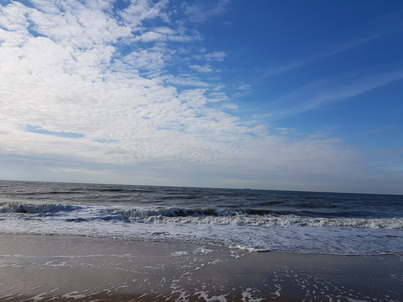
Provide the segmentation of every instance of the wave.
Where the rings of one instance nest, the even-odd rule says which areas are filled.
[[[198,196],[190,195],[166,195],[168,196],[160,197],[159,198],[159,199],[164,200],[182,200],[180,199],[189,200],[196,199],[200,198]]]
[[[265,210],[257,209],[243,208],[229,209],[204,208],[158,207],[137,208],[125,207],[86,206],[78,205],[54,204],[30,204],[14,202],[2,202],[0,205],[0,216],[15,216],[27,219],[31,216],[54,217],[58,219],[63,219],[67,222],[102,221],[120,221],[132,223],[196,224],[247,226],[274,227],[293,227],[304,226],[320,228],[332,227],[351,228],[384,229],[403,229],[403,218],[347,218],[343,217],[331,218],[298,216],[291,212]]]
[[[284,204],[286,202],[282,201],[275,200],[271,200],[269,201],[257,202],[258,205],[265,206],[276,205],[280,204]]]
[[[13,202],[0,202],[0,213],[8,213],[31,214],[50,214],[54,213],[67,212],[78,211],[84,208],[80,206],[57,204],[32,204]]]
[[[162,223],[183,224],[206,224],[223,225],[246,226],[275,227],[294,227],[305,226],[318,228],[335,227],[341,228],[382,229],[394,229],[398,230],[403,229],[403,219],[364,219],[342,218],[337,219],[317,218],[307,218],[292,216],[284,216],[280,217],[268,216],[241,215],[227,216],[217,216],[193,217],[195,216],[181,217],[176,216],[170,217],[160,215],[159,216],[135,217],[130,217],[129,220],[133,222],[152,223],[158,222]]]
[[[153,191],[149,189],[135,188],[96,188],[97,189],[92,189],[92,191],[100,192],[119,193],[153,193]],[[87,190],[89,190],[88,188]]]
[[[37,204],[31,203],[9,202],[0,202],[0,213],[41,214],[39,213],[50,214],[63,212],[82,211],[98,211],[102,214],[108,213],[121,214],[121,215],[138,217],[139,216],[145,217],[154,216],[177,217],[188,217],[211,216],[225,216],[248,215],[257,215],[261,216],[266,215],[284,214],[286,212],[277,212],[269,210],[251,209],[226,209],[204,208],[192,208],[170,207],[131,208],[125,207],[120,208],[114,207],[91,206],[71,205],[47,203]]]

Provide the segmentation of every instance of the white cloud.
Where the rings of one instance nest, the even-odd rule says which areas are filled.
[[[152,42],[164,42],[168,41],[171,42],[190,42],[194,41],[201,40],[200,36],[197,32],[193,32],[193,35],[189,35],[185,33],[181,33],[178,31],[171,29],[166,28],[168,27],[159,27],[143,33],[138,36],[136,36],[133,40],[137,42],[138,41],[147,43]]]
[[[189,67],[197,72],[206,73],[210,73],[214,72],[214,69],[209,65],[190,65]]]
[[[237,89],[240,90],[244,91],[245,90],[249,90],[251,89],[251,85],[249,84],[242,84],[238,86]]]
[[[190,87],[208,87],[211,85],[210,84],[193,75],[189,74],[181,74],[183,75],[171,76],[167,76],[163,77],[165,83],[172,85]]]
[[[280,134],[283,135],[288,135],[290,132],[290,128],[281,127],[277,127],[275,130]]]
[[[234,110],[234,111],[239,109],[239,106],[235,104],[231,103],[228,103],[222,106],[223,109]]]
[[[223,92],[215,91],[217,92],[212,92],[208,94],[209,100],[212,102],[217,102],[228,101],[229,99],[227,95]]]
[[[168,0],[162,0],[155,3],[150,0],[138,0],[136,1],[132,1],[129,6],[119,13],[126,23],[130,25],[133,29],[137,29],[142,26],[143,21],[153,19],[160,19],[167,22],[169,19],[167,14],[165,10],[169,2]]]
[[[225,52],[221,51],[213,51],[215,52],[208,53],[205,55],[205,59],[208,61],[223,61],[226,57],[227,56]]]
[[[170,54],[163,49],[156,48],[147,50],[143,49],[129,53],[129,54],[115,61],[114,68],[122,72],[135,73],[142,70],[151,71],[155,72],[160,73],[166,65],[166,63],[170,58]]]
[[[127,25],[123,26],[119,25],[116,21],[99,9],[90,9],[83,4],[76,2],[62,2],[55,8],[59,9],[58,13],[44,13],[38,10],[30,9],[28,17],[31,23],[32,28],[38,33],[47,37],[62,46],[68,48],[72,47],[78,49],[90,49],[96,46],[101,47],[107,42],[115,42],[119,39],[130,35],[130,27]],[[53,1],[46,1],[49,6],[55,5]],[[66,12],[62,14],[60,10]]]
[[[62,173],[78,174],[91,175],[107,175],[109,171],[102,171],[86,169],[79,169],[61,168],[53,168],[55,169],[50,169],[51,172]]]
[[[220,0],[216,1],[197,1],[192,4],[183,3],[182,6],[190,21],[198,23],[204,22],[210,18],[223,14],[226,10],[227,5],[230,3],[230,0]]]

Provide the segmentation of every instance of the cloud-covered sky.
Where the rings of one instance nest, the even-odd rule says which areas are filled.
[[[192,1],[146,0],[0,0],[0,179],[7,179],[189,186],[195,186],[403,194],[403,2],[399,0],[370,1],[278,1],[196,0]]]

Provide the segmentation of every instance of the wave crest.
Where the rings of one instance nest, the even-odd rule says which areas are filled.
[[[99,220],[102,221],[122,221],[130,223],[155,223],[178,224],[193,224],[197,225],[204,224],[244,226],[277,227],[286,227],[305,226],[319,228],[333,227],[350,228],[383,229],[403,229],[403,218],[345,218],[341,217],[337,218],[318,218],[299,216],[285,212],[274,211],[255,209],[224,209],[202,208],[163,207],[145,208],[87,206],[58,204],[30,204],[14,202],[4,202],[0,204],[0,214],[6,215],[21,216],[28,220],[30,216],[57,217],[57,219],[63,219],[68,222],[78,222]]]

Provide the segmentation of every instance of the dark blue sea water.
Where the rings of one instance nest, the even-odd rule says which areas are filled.
[[[353,194],[234,189],[170,187],[55,183],[33,182],[0,181],[0,233],[56,235],[74,235],[100,237],[110,237],[127,240],[153,240],[199,242],[203,244],[217,244],[254,251],[279,251],[303,253],[338,254],[352,255],[401,253],[403,249],[403,196],[385,195]]]

